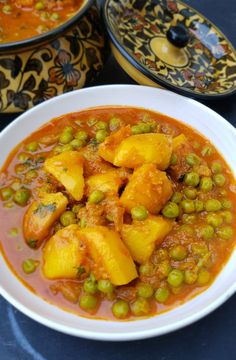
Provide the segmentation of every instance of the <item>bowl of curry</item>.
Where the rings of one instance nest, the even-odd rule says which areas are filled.
[[[100,340],[132,340],[164,334],[196,321],[220,305],[235,291],[236,231],[235,221],[236,183],[235,129],[216,113],[193,100],[162,90],[139,86],[117,85],[85,89],[60,96],[42,104],[22,115],[1,133],[0,214],[1,273],[0,292],[4,297],[25,314],[45,325],[68,334]]]
[[[21,112],[57,95],[83,87],[91,83],[102,69],[106,53],[103,28],[95,0],[14,0],[5,0],[0,2],[0,112]]]

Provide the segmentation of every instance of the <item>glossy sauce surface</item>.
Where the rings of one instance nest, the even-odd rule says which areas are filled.
[[[24,40],[38,35],[44,33],[57,27],[68,20],[70,18],[77,12],[84,2],[83,0],[67,0],[63,1],[59,0],[19,0],[15,1],[11,0],[0,2],[0,44],[3,43],[14,42]]]
[[[0,175],[0,188],[13,187],[14,191],[22,185],[31,191],[31,196],[26,206],[19,206],[10,198],[0,202],[1,236],[1,246],[4,256],[14,273],[33,291],[48,301],[62,308],[83,316],[95,318],[115,319],[111,309],[112,305],[119,299],[125,300],[131,308],[138,296],[139,282],[151,285],[154,293],[148,298],[149,308],[147,316],[169,310],[186,301],[207,288],[215,278],[228,259],[235,245],[236,237],[235,211],[236,195],[236,184],[231,171],[219,153],[209,141],[189,127],[163,115],[142,109],[118,107],[92,109],[67,115],[54,119],[22,142],[10,155],[5,164]],[[136,263],[138,278],[126,285],[116,287],[111,296],[98,293],[98,304],[96,311],[86,312],[79,305],[79,297],[84,293],[83,284],[89,274],[85,273],[72,280],[68,279],[48,280],[43,274],[42,269],[43,257],[42,252],[46,242],[62,226],[58,220],[52,227],[49,235],[38,249],[32,249],[26,244],[22,229],[24,215],[32,201],[39,196],[39,191],[55,192],[62,188],[57,182],[48,177],[42,167],[45,160],[59,152],[72,150],[69,145],[60,143],[60,137],[66,127],[73,127],[73,135],[78,131],[86,131],[89,138],[82,148],[89,149],[91,155],[87,156],[84,176],[87,178],[100,172],[104,173],[114,167],[109,163],[101,160],[97,154],[100,144],[96,139],[97,129],[96,124],[103,122],[107,124],[107,137],[130,123],[131,127],[141,123],[151,124],[152,132],[164,134],[174,138],[183,133],[188,141],[188,148],[181,147],[172,158],[172,163],[166,170],[168,177],[172,183],[174,193],[171,199],[179,208],[179,215],[174,218],[173,228],[161,243],[156,248],[148,261],[141,265]],[[194,153],[201,161],[197,170],[201,179],[206,177],[214,180],[211,190],[204,191],[198,186],[187,186],[184,177],[193,170],[193,166],[186,163],[186,156]],[[183,278],[179,286],[171,286],[168,275],[175,269],[182,273]],[[34,259],[37,264],[36,270],[27,275],[22,267],[23,262],[28,259]],[[206,204],[211,198],[221,203],[220,209],[214,211],[206,210]],[[163,302],[157,300],[156,291],[161,288],[168,288],[168,298]],[[77,203],[67,194],[69,201],[68,210],[72,209],[73,205],[86,203],[85,197]],[[225,177],[224,184],[217,185],[214,179],[217,172]],[[27,144],[37,141],[37,150],[31,152],[26,150]],[[141,318],[135,316],[130,309],[124,320]],[[115,229],[112,221],[106,219],[104,224],[110,229]],[[125,214],[124,223],[131,224],[130,214]],[[21,153],[27,154],[27,159],[23,161],[19,160]],[[112,119],[118,119],[118,127],[113,127]],[[28,173],[33,170],[37,172],[32,178]],[[81,225],[81,217],[77,214],[77,223]],[[194,204],[194,210],[188,208],[189,204]],[[181,200],[177,200],[177,193],[181,195]],[[196,207],[203,203],[203,209]],[[180,246],[174,254],[173,249]],[[214,167],[215,162],[221,165]],[[185,172],[179,176],[180,170]],[[186,192],[186,188],[194,191]],[[162,215],[166,214],[162,207]],[[207,228],[206,233],[201,230]],[[127,170],[131,174],[133,170]]]

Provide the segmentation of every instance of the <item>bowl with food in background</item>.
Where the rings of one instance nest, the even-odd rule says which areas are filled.
[[[63,93],[88,85],[102,69],[105,58],[105,48],[103,28],[100,19],[96,3],[91,0],[70,0],[64,1],[44,0],[40,1],[32,0],[13,1],[9,0],[0,3],[0,18],[1,22],[0,35],[0,112],[21,112],[43,101]]]
[[[19,117],[1,133],[0,216],[1,226],[0,293],[12,304],[25,314],[45,325],[68,334],[98,340],[135,340],[160,335],[183,327],[210,313],[235,292],[235,233],[236,162],[235,151],[235,129],[214,111],[195,101],[167,91],[142,86],[115,85],[90,88],[65,94],[39,105]]]

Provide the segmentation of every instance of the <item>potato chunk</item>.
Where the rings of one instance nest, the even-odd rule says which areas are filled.
[[[99,150],[98,152],[101,157],[105,160],[109,162],[113,163],[117,147],[123,140],[131,135],[131,129],[129,125],[120,129],[116,132],[106,138],[104,142],[99,145]]]
[[[78,152],[74,151],[68,151],[47,159],[44,164],[45,170],[52,174],[66,189],[72,196],[75,200],[79,201],[83,196],[84,185],[83,168],[83,158]]]
[[[31,246],[35,245],[37,248],[45,238],[49,235],[50,229],[53,224],[59,217],[66,208],[68,201],[66,197],[61,193],[59,192],[57,193],[46,194],[38,200],[33,202],[32,203],[25,214],[23,222],[23,229],[25,238],[27,243]]]
[[[158,170],[154,164],[145,164],[134,171],[133,175],[131,176],[130,180],[122,194],[120,199],[122,204],[129,213],[134,206],[142,205],[146,207],[151,214],[157,214],[162,208],[172,195],[172,185],[167,176],[165,172]]]
[[[161,170],[166,169],[169,165],[172,152],[172,141],[171,137],[163,134],[153,133],[148,134],[140,134],[131,136],[123,140],[117,148],[115,152],[113,163],[116,166],[122,166],[130,168],[135,168],[146,163],[151,163],[156,164],[157,168]]]
[[[62,278],[66,279],[73,279],[77,277],[78,273],[78,269],[85,255],[85,247],[81,246],[82,245],[80,239],[78,235],[79,226],[75,224],[72,224],[60,230],[48,240],[46,244],[43,249],[43,274],[49,279],[58,279]]]
[[[86,184],[86,194],[88,195],[95,190],[99,190],[105,193],[109,194],[113,194],[113,195],[118,193],[120,187],[122,186],[129,175],[128,172],[123,169],[115,169],[117,170],[112,170],[107,172],[103,174],[99,174],[91,176],[87,179]]]
[[[88,227],[80,230],[81,239],[85,242],[88,252],[92,258],[95,263],[100,267],[104,269],[104,273],[110,280],[114,285],[123,285],[128,283],[137,277],[137,273],[136,268],[129,251],[119,237],[118,233],[103,226],[99,226],[95,227]]]
[[[143,221],[136,221],[129,225],[123,225],[121,232],[122,238],[124,242],[130,251],[132,258],[140,264],[145,263],[149,259],[152,254],[154,250],[156,245],[160,244],[168,233],[171,231],[173,222],[165,219],[161,216],[150,216]]]

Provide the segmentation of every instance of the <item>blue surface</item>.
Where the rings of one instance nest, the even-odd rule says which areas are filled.
[[[100,342],[81,339],[62,334],[49,329],[28,318],[15,309],[0,297],[0,360],[31,360],[64,360],[68,359],[89,360],[142,360],[146,359],[169,360],[236,360],[236,294],[231,299],[213,313],[198,322],[179,331],[157,338],[140,341],[121,343]],[[189,0],[185,2],[201,11],[221,29],[236,48],[236,0]],[[119,67],[111,57],[96,84],[129,83],[134,83]],[[215,110],[236,126],[236,95],[227,99],[203,103]],[[15,116],[0,115],[0,129],[4,128]]]

